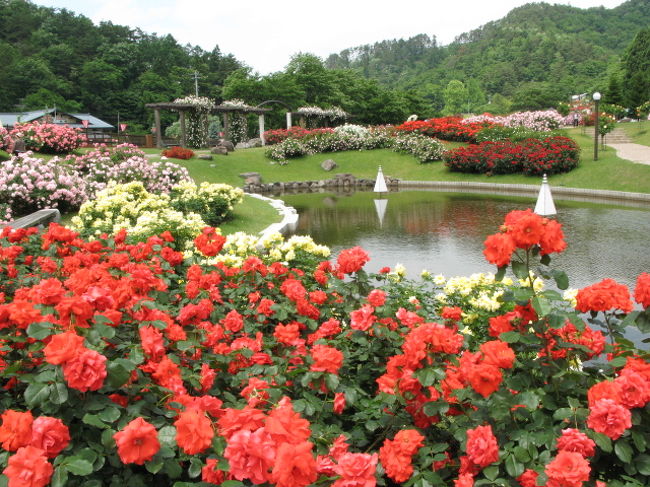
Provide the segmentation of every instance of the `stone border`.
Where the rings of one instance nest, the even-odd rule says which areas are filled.
[[[294,231],[297,227],[299,216],[295,208],[286,205],[282,200],[270,198],[256,193],[244,193],[248,196],[267,202],[282,216],[282,220],[277,223],[273,223],[260,232],[259,233],[261,239],[272,233],[278,232],[284,234]]]

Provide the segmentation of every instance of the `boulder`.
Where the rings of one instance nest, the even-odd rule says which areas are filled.
[[[239,142],[235,147],[235,149],[245,149],[250,148],[250,145],[246,142]]]
[[[256,172],[245,172],[247,173],[242,173],[238,175],[243,178],[246,185],[258,185],[262,183],[262,180],[260,174]]]
[[[205,160],[210,161],[214,159],[212,155],[208,154],[202,154],[198,156],[198,159],[203,160]]]
[[[249,147],[262,147],[262,140],[259,138],[253,138],[252,140],[251,138],[248,142]]]
[[[228,151],[226,147],[222,146],[217,146],[213,148],[210,150],[211,154],[224,155],[228,155]]]
[[[338,166],[335,161],[331,159],[327,159],[321,163],[321,168],[326,171],[328,172],[338,167]]]
[[[221,139],[218,145],[220,146],[227,147],[225,148],[229,151],[227,152],[232,152],[236,149],[235,148],[234,144],[230,141],[225,139]]]

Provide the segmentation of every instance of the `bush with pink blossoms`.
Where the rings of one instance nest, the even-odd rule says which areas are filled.
[[[0,167],[0,204],[6,204],[10,206],[15,216],[46,208],[57,208],[64,211],[78,208],[86,199],[86,183],[81,175],[58,158],[47,160],[37,158],[30,152],[26,152],[3,163]]]
[[[13,139],[9,135],[8,131],[0,124],[0,150],[4,150],[10,153],[13,151]]]
[[[564,122],[564,118],[560,113],[554,110],[518,112],[505,116],[493,116],[487,113],[482,115],[468,118],[462,120],[463,124],[481,123],[490,122],[508,127],[524,127],[533,130],[547,132],[557,129]]]
[[[26,122],[28,123],[16,124],[9,134],[14,138],[20,138],[24,140],[27,148],[33,151],[51,154],[63,154],[68,153],[78,148],[86,142],[86,138],[81,130],[64,125],[53,124],[34,122]]]

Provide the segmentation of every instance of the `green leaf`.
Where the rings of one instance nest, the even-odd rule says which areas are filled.
[[[177,459],[173,458],[165,460],[164,465],[164,471],[170,478],[174,479],[180,477],[182,473],[182,469]]]
[[[336,374],[330,374],[332,373],[325,375],[325,382],[329,390],[333,392],[336,391],[337,388],[340,382],[340,377]]]
[[[501,282],[503,279],[505,275],[507,268],[507,266],[501,266],[503,267],[499,267],[498,270],[495,275],[495,281],[497,282]]]
[[[50,395],[50,391],[51,387],[47,384],[33,382],[26,389],[24,395],[25,400],[28,406],[32,407],[39,406],[48,399]]]
[[[130,377],[130,371],[125,368],[123,364],[116,361],[111,361],[107,366],[108,382],[110,386],[114,388],[118,388],[127,382]]]
[[[63,487],[66,485],[68,478],[68,473],[65,466],[60,466],[55,469],[50,482],[51,487]]]
[[[644,453],[647,447],[647,441],[644,435],[640,433],[637,431],[632,431],[631,435],[637,450]]]
[[[103,446],[108,449],[111,449],[115,447],[115,439],[114,441],[113,436],[116,432],[111,429],[107,429],[101,433],[101,441]]]
[[[201,471],[203,467],[203,463],[198,459],[194,457],[190,459],[190,466],[188,470],[188,474],[190,478],[195,478],[201,475]]]
[[[91,463],[84,459],[76,456],[74,456],[67,459],[64,464],[67,470],[74,475],[83,476],[90,475],[93,471],[93,467]]]
[[[235,480],[228,480],[221,483],[221,487],[240,487],[244,485],[243,482]]]
[[[509,475],[514,478],[519,476],[524,473],[525,468],[523,464],[517,461],[513,454],[506,457],[505,464],[506,470]]]
[[[650,307],[642,312],[639,313],[635,321],[638,328],[642,333],[650,333]]]
[[[570,408],[560,408],[555,411],[553,415],[553,419],[558,420],[562,420],[567,419],[572,417],[574,413],[572,409]]]
[[[490,467],[486,467],[483,471],[483,473],[488,480],[493,481],[496,479],[499,473],[499,468],[496,466],[488,466]]]
[[[516,446],[513,452],[515,457],[518,462],[524,463],[529,462],[531,459],[530,455],[527,449],[524,448],[520,446]]]
[[[629,463],[632,458],[633,451],[627,440],[623,439],[619,439],[621,440],[616,441],[614,445],[614,451],[617,457],[624,463]]]
[[[523,280],[528,278],[529,274],[528,269],[526,265],[522,263],[517,261],[513,261],[511,264],[512,270],[514,274],[518,279],[522,279]]]
[[[635,457],[634,462],[637,469],[639,473],[646,476],[650,476],[650,455],[644,454],[640,454]]]
[[[145,463],[145,467],[147,471],[153,474],[155,474],[159,472],[162,468],[164,464],[164,460],[161,458],[155,458],[150,461]]]
[[[510,332],[506,332],[502,333],[499,335],[499,339],[507,343],[516,343],[520,341],[521,339],[521,335],[519,332],[511,331]]]
[[[601,433],[593,433],[593,439],[599,448],[604,451],[608,453],[612,451],[612,443],[610,438],[605,435]]]
[[[115,407],[108,407],[98,413],[98,417],[103,421],[109,423],[115,422],[121,415],[121,413],[119,409]]]
[[[435,372],[432,367],[425,367],[425,368],[418,370],[414,375],[424,387],[428,387],[433,385],[436,381],[436,377]]]
[[[69,396],[67,387],[64,383],[56,383],[51,385],[50,399],[53,404],[59,405],[63,404],[67,401]]]
[[[532,299],[532,304],[534,308],[538,315],[538,316],[542,317],[548,315],[552,311],[552,307],[550,302],[546,298],[538,296]]]
[[[159,430],[158,434],[158,438],[161,444],[168,446],[171,448],[176,448],[176,431],[175,427],[171,426],[165,426]]]
[[[96,415],[90,414],[88,413],[83,416],[82,421],[83,423],[103,429],[105,429],[109,427]]]
[[[551,258],[549,254],[545,254],[547,255],[542,256],[540,260],[541,264],[546,266],[550,265],[551,261]]]
[[[567,274],[563,271],[552,270],[551,274],[557,286],[560,290],[564,290],[568,289],[569,285],[569,280]]]
[[[28,326],[27,331],[27,335],[31,338],[38,340],[42,340],[51,335],[54,330],[53,325],[47,322],[39,322],[35,323],[32,323]]]

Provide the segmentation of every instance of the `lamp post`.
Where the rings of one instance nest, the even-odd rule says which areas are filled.
[[[601,98],[601,94],[598,92],[593,93],[593,99],[595,103],[595,107],[594,109],[595,113],[594,122],[594,132],[595,130],[594,137],[594,161],[598,161],[598,148],[599,126],[599,102]]]

